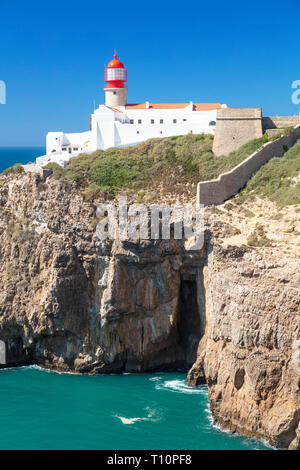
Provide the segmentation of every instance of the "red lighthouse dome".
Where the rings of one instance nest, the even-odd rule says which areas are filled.
[[[114,59],[110,61],[105,69],[104,74],[104,79],[107,84],[104,88],[125,88],[125,81],[127,81],[127,69],[119,59],[118,61],[116,53],[114,55]]]

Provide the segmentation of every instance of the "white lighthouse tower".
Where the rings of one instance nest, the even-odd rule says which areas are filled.
[[[126,106],[127,102],[127,87],[125,87],[125,83],[127,80],[127,68],[125,68],[122,62],[117,59],[117,55],[114,53],[114,59],[110,61],[105,69],[104,74],[104,79],[107,84],[106,84],[104,88],[105,94],[105,105],[109,107]]]

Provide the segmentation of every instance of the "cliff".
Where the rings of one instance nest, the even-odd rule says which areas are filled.
[[[211,409],[215,423],[231,431],[265,439],[275,447],[295,449],[300,447],[299,419],[300,415],[300,283],[299,263],[300,220],[298,207],[286,207],[284,215],[270,202],[257,199],[240,205],[232,202],[210,210],[211,247],[204,272],[206,299],[206,329],[199,345],[197,360],[188,375],[188,384],[195,385],[204,382],[208,384]]]
[[[197,361],[189,372],[188,383],[192,385],[205,382],[208,384],[211,409],[215,422],[232,431],[266,439],[274,446],[299,448],[299,440],[300,396],[299,392],[300,378],[300,343],[299,339],[300,325],[299,309],[300,303],[300,289],[299,260],[287,255],[282,257],[280,252],[265,250],[254,251],[250,249],[232,247],[225,249],[218,247],[210,253],[206,270],[206,331],[199,348]]]
[[[293,206],[286,210],[287,216],[279,224],[275,205],[258,200],[207,209],[205,245],[200,252],[187,252],[181,240],[139,242],[100,241],[95,238],[96,206],[94,202],[85,202],[76,182],[67,182],[19,172],[0,177],[0,338],[6,345],[7,365],[33,363],[58,370],[94,373],[159,370],[191,367],[188,378],[189,385],[207,382],[214,421],[231,430],[266,439],[275,446],[299,448],[300,386],[300,330],[299,213]]]
[[[37,363],[42,366],[64,370],[95,373],[102,372],[141,371],[191,366],[195,360],[200,331],[200,319],[198,314],[195,282],[200,279],[204,262],[204,253],[187,254],[181,244],[176,241],[146,241],[141,243],[113,241],[100,242],[95,236],[96,219],[96,207],[93,203],[85,202],[74,184],[64,183],[51,178],[45,182],[37,175],[31,174],[3,175],[0,190],[0,250],[1,256],[0,281],[1,285],[0,308],[0,338],[6,345],[7,364]],[[198,289],[199,303],[201,299],[201,285]]]

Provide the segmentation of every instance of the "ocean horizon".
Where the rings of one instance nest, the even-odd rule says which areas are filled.
[[[2,146],[0,149],[0,172],[1,172],[17,163],[25,164],[30,162],[34,162],[37,157],[45,154],[46,150],[45,146],[17,146],[12,147]]]

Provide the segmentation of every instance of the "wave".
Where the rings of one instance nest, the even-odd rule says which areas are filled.
[[[32,365],[16,366],[2,368],[1,367],[0,372],[4,371],[2,372],[13,370],[28,369],[32,369],[47,373],[52,373],[62,375],[79,375],[83,376],[87,374],[85,374],[77,372],[65,371],[59,371],[54,369],[50,369],[36,365],[37,364],[30,364]]]
[[[52,373],[60,375],[70,375],[75,376],[77,375],[82,376],[87,375],[79,372],[65,371],[59,371],[54,369],[50,369],[36,365],[31,365],[26,367],[38,370],[43,372],[52,374]]]
[[[0,373],[3,372],[14,370],[23,369],[31,368],[32,366],[25,365],[23,366],[18,366],[4,367],[0,369]]]
[[[242,439],[243,444],[248,445],[251,441],[254,445],[258,445],[258,447],[255,447],[251,449],[254,450],[260,450],[260,449],[259,445],[262,444],[270,449],[277,450],[279,450],[278,449],[270,444],[267,440],[260,438],[252,437],[243,435],[236,432],[235,433],[228,429],[224,428],[219,424],[218,423],[214,423],[212,416],[211,419],[211,425],[214,430],[222,434],[224,434],[229,435],[231,438],[236,439]]]
[[[207,395],[207,388],[206,386],[196,387],[189,387],[184,380],[174,379],[176,380],[169,380],[162,383],[160,383],[156,384],[155,388],[158,390],[167,390],[178,393],[192,394],[196,394]]]
[[[161,380],[161,377],[152,377],[148,380],[151,381],[156,382]]]
[[[123,424],[133,424],[137,422],[144,421],[149,421],[156,422],[160,420],[161,419],[160,416],[157,415],[157,411],[155,410],[153,410],[148,407],[144,409],[148,411],[148,415],[145,417],[135,417],[129,418],[115,414],[113,416],[119,419],[120,419]]]

